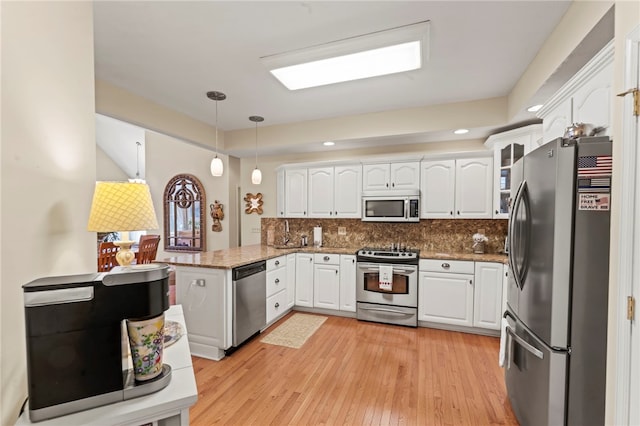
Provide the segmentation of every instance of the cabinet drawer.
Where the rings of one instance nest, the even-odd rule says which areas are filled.
[[[286,268],[278,268],[278,269],[267,272],[266,277],[266,296],[268,297],[286,288]]]
[[[339,265],[340,261],[340,255],[336,254],[331,254],[318,253],[314,254],[314,263],[317,264],[328,264]]]
[[[268,271],[274,270],[275,269],[286,265],[286,255],[285,255],[266,260],[267,270]]]
[[[421,259],[419,262],[419,271],[442,272],[446,272],[466,274],[474,274],[474,261],[468,261],[444,260],[434,259]]]
[[[267,298],[266,305],[266,321],[268,325],[270,323],[279,316],[287,311],[287,296],[286,291],[281,291]]]

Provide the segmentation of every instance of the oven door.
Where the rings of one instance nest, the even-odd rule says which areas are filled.
[[[357,267],[357,301],[361,302],[411,307],[417,307],[417,266],[413,265],[372,263],[368,262],[358,262]],[[391,286],[380,285],[380,265],[391,267],[393,272]]]

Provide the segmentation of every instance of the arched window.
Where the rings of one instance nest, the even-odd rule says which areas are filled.
[[[206,251],[206,202],[204,189],[200,181],[195,176],[187,174],[173,176],[165,188],[164,195],[164,211],[165,251]]]

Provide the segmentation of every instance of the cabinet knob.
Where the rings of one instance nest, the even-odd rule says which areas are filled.
[[[276,283],[274,284],[278,284],[280,281],[277,277],[274,282]]]
[[[323,259],[325,261],[329,261],[330,260],[329,256],[324,256]]]
[[[338,213],[339,212],[335,211],[335,215],[338,215]]]
[[[337,275],[339,273],[338,269],[336,269],[335,272]]]
[[[334,212],[330,211],[330,216],[334,214],[332,213]]]
[[[460,215],[460,211],[457,211],[457,214]]]
[[[450,211],[450,215],[453,216],[453,211]]]
[[[387,189],[389,186],[389,184],[387,182],[386,185]]]
[[[392,183],[392,187],[395,187],[395,183]]]
[[[472,285],[473,285],[473,280],[469,280],[469,284]]]
[[[355,263],[355,259],[352,259],[352,263]]]
[[[450,264],[446,263],[442,263],[442,268],[447,269],[451,268],[450,267]]]
[[[495,210],[495,214],[499,214],[499,211],[497,210]]]
[[[276,302],[274,306],[275,308],[279,308],[280,304],[279,306],[279,302]]]
[[[277,259],[275,262],[275,266],[279,266],[280,263]]]

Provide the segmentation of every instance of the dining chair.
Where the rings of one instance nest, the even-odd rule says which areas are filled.
[[[116,255],[119,249],[113,242],[101,242],[99,248],[98,254],[97,265],[98,272],[106,272],[110,271],[114,267],[119,265],[116,259]]]
[[[155,259],[157,252],[158,247],[160,240],[160,235],[141,235],[138,246],[138,251],[136,255],[136,264],[143,264],[150,263]]]

